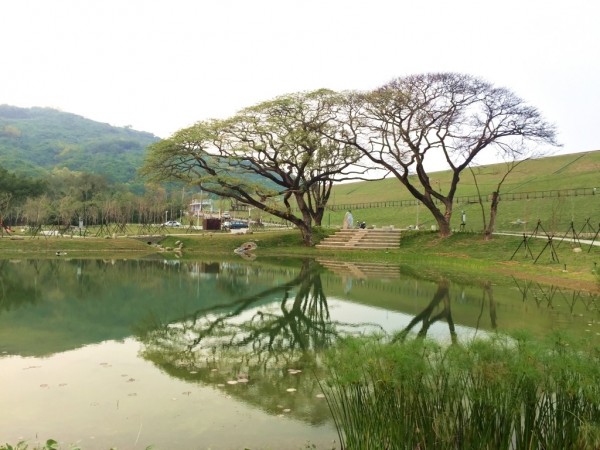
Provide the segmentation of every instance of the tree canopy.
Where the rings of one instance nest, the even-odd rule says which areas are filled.
[[[0,166],[0,193],[9,194],[14,201],[21,201],[29,197],[34,197],[42,194],[46,184],[40,179],[36,179],[20,176]]]
[[[320,225],[334,182],[353,179],[361,179],[368,169],[360,166],[361,152],[341,140],[339,125],[334,119],[339,113],[340,95],[326,89],[313,92],[291,94],[247,108],[228,120],[201,122],[175,133],[172,137],[151,146],[143,173],[159,179],[178,179],[202,185],[203,190],[234,199],[288,221],[300,228],[305,245],[312,245],[312,225]]]
[[[351,92],[347,94],[345,114],[339,118],[345,129],[343,142],[353,145],[374,163],[392,173],[412,195],[429,209],[437,222],[441,236],[451,235],[450,223],[454,196],[463,171],[473,163],[479,155],[495,152],[516,159],[523,155],[531,145],[557,146],[554,126],[545,121],[536,108],[530,106],[509,90],[468,75],[453,73],[429,73],[398,78],[371,92],[363,93]],[[434,187],[429,176],[431,163],[445,166],[453,173],[449,189],[444,193]]]

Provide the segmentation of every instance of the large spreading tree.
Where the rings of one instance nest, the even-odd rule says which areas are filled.
[[[342,124],[335,118],[339,117],[340,95],[328,90],[319,90],[314,92],[290,94],[247,108],[228,120],[204,121],[177,132],[171,137],[151,146],[142,173],[159,180],[175,179],[202,186],[203,190],[238,201],[290,222],[298,228],[306,245],[313,245],[312,227],[320,225],[334,182],[362,179],[367,169],[359,165],[362,155],[355,147],[341,139]]]
[[[556,146],[555,127],[545,121],[537,110],[510,91],[469,75],[453,73],[431,73],[398,78],[370,93],[347,93],[345,114],[338,117],[345,128],[343,142],[354,146],[373,162],[392,173],[413,196],[428,208],[438,224],[440,236],[445,237],[451,234],[450,222],[453,210],[453,202],[461,175],[479,156],[499,154],[517,159],[532,145]],[[433,168],[437,170],[449,169],[452,175],[449,188],[444,193],[435,187],[429,175]]]

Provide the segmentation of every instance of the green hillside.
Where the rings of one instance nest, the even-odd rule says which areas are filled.
[[[545,229],[559,233],[568,229],[572,220],[577,231],[585,225],[587,218],[597,228],[600,221],[600,150],[525,161],[511,173],[501,188],[501,195],[504,200],[500,203],[496,230],[521,231],[534,229],[540,219]],[[386,226],[391,225],[401,228],[416,224],[417,218],[421,227],[430,228],[435,222],[425,207],[412,204],[407,206],[370,207],[377,202],[408,200],[414,199],[397,179],[391,178],[387,180],[342,184],[335,187],[330,204],[352,208],[355,221],[366,221],[368,225]],[[483,220],[480,205],[474,202],[477,190],[470,172],[466,171],[461,177],[454,206],[453,226],[458,230],[460,222],[460,211],[465,210],[467,217],[467,230],[478,231],[482,229]],[[494,190],[505,171],[504,163],[476,168],[477,179],[482,195],[487,196]],[[443,191],[449,184],[450,172],[437,172],[429,175],[434,185]],[[331,210],[326,213],[324,225],[339,226],[342,222],[344,210]],[[529,197],[517,194],[526,192],[533,193]],[[489,202],[484,202],[485,210],[489,211]],[[567,195],[564,190],[578,190]],[[525,199],[512,200],[513,195]],[[594,186],[598,194],[592,195]]]
[[[104,175],[111,182],[129,183],[135,178],[137,169],[141,166],[147,146],[160,139],[152,134],[93,121],[77,115],[48,108],[22,108],[0,104],[0,166],[12,172],[16,172],[38,177],[55,167],[66,167],[74,171],[81,171]]]

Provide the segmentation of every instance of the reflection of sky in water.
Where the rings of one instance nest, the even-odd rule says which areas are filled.
[[[379,325],[387,333],[393,334],[400,331],[408,326],[413,316],[403,313],[391,311],[381,308],[367,306],[346,301],[333,297],[328,297],[328,304],[332,320],[343,323],[369,323]],[[427,336],[433,339],[445,341],[450,338],[449,328],[447,323],[443,321],[438,321],[431,325],[428,331]],[[467,338],[471,337],[475,334],[476,330],[472,328],[463,326],[455,325],[455,330],[458,336]],[[368,326],[363,329],[364,333],[375,332],[380,329],[375,326]],[[411,330],[416,333],[419,329],[421,324],[418,324]]]

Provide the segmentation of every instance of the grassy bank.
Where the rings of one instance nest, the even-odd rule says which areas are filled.
[[[579,252],[575,251],[576,246],[566,241],[555,241],[549,248],[547,239],[531,239],[527,248],[523,245],[523,238],[518,236],[497,236],[490,241],[483,241],[477,233],[456,233],[448,239],[440,239],[435,232],[404,232],[399,249],[381,251],[371,250],[332,251],[304,247],[297,232],[292,230],[254,233],[249,235],[222,233],[185,234],[135,238],[121,237],[115,239],[44,237],[15,240],[5,237],[0,240],[0,258],[54,257],[91,258],[141,258],[148,257],[177,258],[185,260],[213,258],[240,258],[233,253],[234,249],[249,241],[254,241],[258,246],[254,253],[258,258],[289,257],[319,257],[349,261],[372,262],[401,265],[407,270],[412,270],[433,277],[443,275],[457,278],[493,280],[508,276],[535,279],[542,282],[592,291],[599,291],[598,274],[600,270],[600,247],[582,246]],[[325,235],[331,231],[318,232],[318,238]],[[183,245],[181,252],[173,252],[179,245]]]
[[[37,237],[17,236],[17,239],[6,236],[0,239],[0,258],[25,258],[30,257],[41,258],[61,256],[78,257],[142,257],[156,252],[156,250],[141,240],[125,238],[110,239],[90,237],[82,238],[58,237]]]
[[[423,276],[429,275],[433,278],[442,275],[458,279],[495,281],[508,276],[535,279],[542,282],[592,291],[600,291],[597,273],[600,269],[600,247],[582,246],[582,252],[574,252],[574,246],[567,241],[553,244],[558,260],[554,260],[550,247],[545,249],[547,239],[533,239],[528,244],[529,251],[522,246],[523,238],[518,236],[498,236],[489,241],[482,240],[481,235],[473,233],[456,233],[448,239],[440,239],[435,232],[407,232],[403,234],[400,248],[391,250],[354,250],[344,251],[307,248],[302,245],[297,231],[258,233],[251,235],[227,235],[217,234],[200,236],[169,236],[161,244],[173,248],[178,240],[183,243],[183,258],[200,258],[209,255],[232,255],[235,248],[250,240],[257,243],[256,255],[263,258],[287,256],[324,258],[360,262],[372,262],[405,266],[405,270],[418,272]]]

